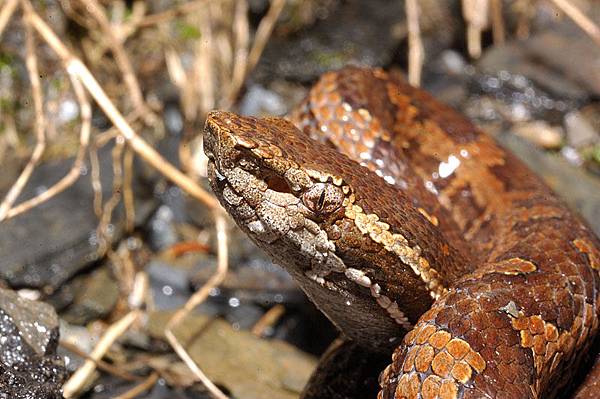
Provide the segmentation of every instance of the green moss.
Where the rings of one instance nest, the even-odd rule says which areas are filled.
[[[311,53],[310,57],[313,61],[319,65],[324,68],[333,68],[338,67],[345,64],[348,58],[347,54],[344,52],[332,52],[316,51]]]
[[[592,154],[591,158],[597,163],[600,164],[600,144],[598,144],[594,146],[591,153]]]
[[[176,25],[177,32],[180,37],[185,40],[196,40],[201,38],[201,33],[199,29],[195,26],[191,24],[179,21]]]
[[[5,53],[0,53],[0,69],[2,69],[6,68],[11,70],[11,72],[13,68],[14,58],[12,55]]]

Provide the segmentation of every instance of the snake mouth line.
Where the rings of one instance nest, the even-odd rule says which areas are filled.
[[[341,273],[350,282],[355,296],[366,296],[362,300],[375,302],[399,324],[406,328],[413,326],[402,310],[413,316],[419,306],[415,297],[404,297],[401,289],[398,293],[384,282],[374,278],[382,267],[388,267],[417,284],[419,279],[424,295],[436,298],[445,290],[436,271],[423,256],[418,245],[407,239],[371,209],[364,209],[358,205],[355,191],[344,177],[307,166],[302,160],[309,160],[309,164],[318,167],[321,163],[312,161],[314,154],[327,154],[322,163],[342,166],[339,170],[360,188],[369,184],[363,175],[369,172],[340,154],[309,139],[299,142],[294,142],[301,133],[288,123],[283,130],[268,131],[262,119],[242,118],[226,113],[218,113],[208,118],[205,139],[205,150],[210,161],[211,183],[219,199],[243,230],[259,245],[290,271],[302,275],[332,291],[349,289],[338,279]],[[351,248],[358,242],[382,252],[387,260],[374,260],[368,252],[362,253]],[[280,139],[285,145],[277,146],[275,138]],[[390,199],[392,192],[384,192]],[[327,278],[333,272],[332,279]]]

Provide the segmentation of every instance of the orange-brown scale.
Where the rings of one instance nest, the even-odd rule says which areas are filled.
[[[384,178],[390,184],[408,193],[413,205],[429,215],[428,219],[437,221],[440,229],[449,243],[467,256],[472,254],[466,248],[459,229],[434,195],[428,190],[420,176],[413,169],[407,154],[399,152],[392,141],[395,134],[393,127],[400,125],[396,119],[396,107],[371,93],[387,90],[389,79],[384,72],[349,68],[344,70],[324,74],[321,80],[316,84],[303,104],[289,118],[311,138],[328,143],[339,151],[360,163]],[[467,263],[465,267],[469,267],[472,263]],[[366,141],[368,146],[362,145]]]
[[[392,365],[383,373],[381,398],[426,396],[435,393],[449,397],[552,397],[568,383],[592,337],[597,334],[599,243],[589,228],[568,210],[544,184],[513,156],[505,152],[461,115],[434,100],[430,95],[380,71],[348,68],[339,72],[327,74],[310,94],[300,120],[307,131],[315,127],[325,134],[325,140],[373,170],[393,179],[398,187],[414,194],[415,204],[440,220],[440,229],[456,247],[469,248],[473,259],[479,260],[479,269],[457,281],[452,289],[436,301],[415,327],[415,331],[431,326],[467,343],[483,367],[471,368],[471,375],[460,367],[452,381],[437,378],[449,378],[450,360],[443,354],[428,372],[420,372],[431,361],[431,344],[411,341],[412,333],[405,337],[404,345],[396,351]],[[360,128],[367,127],[368,149],[350,143],[344,132],[351,130],[354,115]],[[328,106],[347,116],[344,129],[334,128],[331,136],[326,126],[337,112],[321,111]],[[511,322],[516,319],[533,321],[534,331],[516,329]],[[370,115],[371,125],[366,127],[363,115]],[[544,333],[537,333],[540,326],[544,326]],[[430,194],[439,202],[433,204]]]
[[[349,336],[369,347],[391,347],[394,338],[399,338],[404,334],[403,327],[412,323],[430,306],[432,293],[439,294],[449,281],[456,278],[466,262],[460,253],[448,244],[437,228],[416,209],[408,198],[391,185],[378,186],[379,179],[376,175],[325,145],[307,139],[288,122],[280,119],[259,119],[222,112],[212,112],[207,120],[205,148],[210,160],[210,181],[217,196],[240,225],[261,246],[288,269],[322,310]],[[256,208],[260,203],[232,203],[226,198],[227,174],[236,177],[249,162],[253,165],[250,169],[258,189],[284,190],[280,195],[291,195],[292,189],[285,188],[282,176],[291,169],[300,170],[314,179],[322,181],[321,176],[339,186],[348,187],[343,206],[328,214],[311,216],[335,247],[335,254],[349,273],[329,273],[323,281],[318,275],[308,278],[305,274],[310,268],[311,260],[293,252],[297,250],[279,240],[266,242],[256,238],[250,228],[238,215],[240,207]],[[422,277],[414,272],[415,268],[426,268],[432,274],[435,266],[445,271],[435,276],[443,286],[428,286]],[[386,226],[388,230],[377,232],[379,222]],[[379,326],[380,335],[374,334],[375,323]],[[407,255],[404,260],[397,251]],[[252,193],[253,187],[244,187]],[[304,196],[302,189],[297,195]]]

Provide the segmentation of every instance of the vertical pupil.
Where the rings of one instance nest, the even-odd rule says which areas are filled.
[[[318,209],[322,209],[324,204],[325,196],[325,190],[323,190],[320,195],[318,202]]]

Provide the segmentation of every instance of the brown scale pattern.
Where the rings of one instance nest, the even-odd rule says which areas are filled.
[[[321,173],[341,177],[343,184],[352,188],[354,203],[367,214],[377,215],[379,220],[391,226],[390,232],[402,235],[411,248],[420,248],[420,256],[443,270],[439,277],[444,285],[462,275],[465,264],[470,264],[459,251],[447,243],[438,228],[413,206],[410,199],[390,185],[379,185],[380,179],[372,172],[359,166],[353,161],[326,145],[307,139],[289,122],[276,118],[261,119],[249,117],[240,117],[232,113],[216,111],[210,114],[206,124],[205,149],[215,161],[216,168],[222,170],[231,169],[242,159],[252,156],[259,162],[265,174],[277,173],[278,165],[295,165],[304,170],[317,170]],[[354,221],[344,215],[344,208],[319,222],[335,245],[337,256],[345,260],[346,267],[361,267],[368,264],[368,277],[381,288],[381,294],[403,306],[401,310],[412,324],[431,305],[432,299],[429,289],[407,264],[398,261],[398,257],[378,243],[359,232]],[[366,347],[388,347],[396,345],[390,339],[401,338],[405,333],[375,300],[368,288],[358,287],[339,280],[346,278],[342,275],[332,275],[333,283],[342,285],[349,295],[343,301],[359,302],[368,301],[371,306],[367,308],[375,322],[382,312],[385,318],[387,334],[376,339],[370,335],[365,325],[357,325],[345,314],[329,315],[337,326],[342,326],[346,335],[361,341]],[[277,253],[272,246],[257,242],[292,273],[303,284],[311,284],[303,279],[302,274],[310,263],[310,258],[297,266],[287,257]],[[322,310],[329,306],[330,298],[315,292],[312,298]],[[213,178],[211,183],[217,196],[223,202],[221,187]],[[306,290],[314,290],[314,283],[310,286]]]
[[[597,356],[585,378],[573,395],[571,399],[597,399],[600,391],[600,356]]]
[[[309,136],[329,144],[325,146],[303,137],[302,133],[281,119],[244,118],[230,113],[212,113],[208,120],[205,147],[212,155],[222,149],[215,163],[235,163],[239,159],[224,152],[251,151],[267,169],[276,170],[278,163],[289,162],[342,177],[356,192],[356,204],[404,236],[411,247],[417,246],[448,289],[432,305],[426,287],[396,255],[361,231],[355,220],[336,212],[322,226],[335,244],[337,253],[347,265],[369,264],[374,274],[370,275],[413,321],[420,315],[416,325],[393,354],[391,363],[381,375],[379,399],[404,398],[555,397],[569,384],[598,330],[600,247],[599,239],[525,166],[473,126],[467,119],[425,93],[379,70],[348,68],[324,75],[291,118]],[[346,322],[358,307],[336,307],[332,320],[349,336],[368,344],[368,330]],[[355,287],[348,285],[348,295],[375,302]],[[278,259],[294,274],[294,261],[283,255]],[[232,130],[230,135],[214,134],[222,128]],[[320,294],[313,292],[312,298],[319,307]],[[373,309],[373,320],[380,316],[375,305]],[[219,197],[218,184],[211,181]]]
[[[473,259],[481,260],[478,269],[460,279],[448,293],[437,300],[394,353],[393,362],[381,376],[382,388],[379,398],[474,397],[553,397],[566,386],[597,330],[599,305],[598,296],[599,241],[581,220],[572,214],[541,181],[513,156],[507,153],[454,110],[436,101],[430,95],[378,70],[348,68],[327,74],[314,87],[304,105],[291,119],[306,132],[329,142],[341,152],[386,176],[398,176],[396,186],[415,197],[415,202],[440,220],[440,229],[456,247],[468,248]],[[451,167],[452,156],[460,162],[449,174],[441,166]],[[357,131],[365,137],[364,141],[357,137]],[[455,345],[452,353],[446,345]],[[332,121],[342,116],[343,122]],[[434,337],[434,344],[425,337]]]

